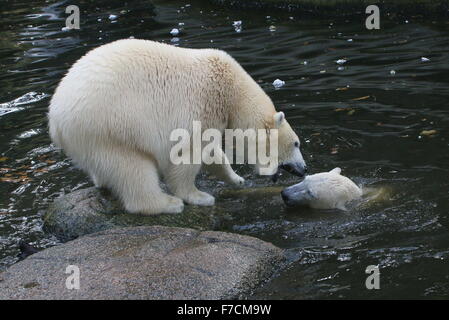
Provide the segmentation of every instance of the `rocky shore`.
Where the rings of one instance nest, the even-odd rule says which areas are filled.
[[[41,251],[12,266],[0,275],[0,299],[229,299],[243,297],[269,278],[283,266],[285,252],[271,244],[255,238],[231,233],[212,231],[201,231],[217,228],[226,215],[218,209],[198,210],[191,209],[180,215],[141,216],[124,213],[117,201],[107,193],[94,188],[89,188],[76,191],[56,199],[44,216],[44,230],[55,235],[64,243]],[[71,288],[70,281],[74,279],[73,268],[79,271],[79,288]],[[180,228],[188,225],[192,228]]]

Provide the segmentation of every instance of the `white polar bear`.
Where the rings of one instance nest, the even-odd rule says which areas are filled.
[[[170,141],[170,133],[175,129],[185,129],[191,132],[193,121],[201,121],[202,129],[215,128],[222,132],[226,129],[278,129],[279,139],[278,162],[280,167],[303,176],[306,167],[299,149],[299,139],[286,121],[282,112],[276,112],[273,103],[260,87],[233,58],[223,51],[212,49],[188,49],[146,40],[127,39],[113,42],[90,51],[72,66],[55,91],[49,107],[49,130],[52,141],[89,174],[96,186],[110,188],[122,201],[126,210],[132,213],[154,214],[163,213],[180,213],[185,203],[197,205],[214,205],[214,197],[197,189],[195,185],[195,178],[202,164],[173,164],[170,160],[170,150],[174,143]],[[242,184],[244,180],[233,171],[222,151],[223,165],[205,166],[221,179],[236,184]],[[174,196],[165,193],[159,186],[160,175]]]
[[[302,205],[317,209],[335,209],[346,210],[345,204],[358,199],[362,196],[362,190],[353,182],[348,178],[341,175],[341,169],[337,167],[330,171],[306,176],[302,182],[287,188],[282,191],[281,195],[285,203],[291,206],[298,205]]]

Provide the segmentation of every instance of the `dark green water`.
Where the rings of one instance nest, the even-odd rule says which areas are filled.
[[[48,1],[0,1],[0,178],[0,269],[17,261],[18,241],[23,239],[42,249],[55,244],[56,240],[42,232],[42,213],[51,201],[60,194],[91,185],[87,177],[51,147],[48,135],[46,115],[49,99],[60,79],[72,63],[91,48],[121,38],[134,37],[169,42],[174,41],[168,32],[181,22],[185,24],[174,45],[198,48],[211,47],[224,49],[234,56],[271,96],[278,109],[285,111],[290,122],[301,138],[304,155],[312,172],[319,172],[341,166],[344,174],[361,185],[389,190],[385,199],[345,212],[327,212],[285,208],[277,193],[260,192],[220,196],[221,185],[213,181],[200,180],[200,187],[218,195],[218,205],[229,211],[232,218],[222,229],[258,237],[288,250],[291,262],[288,268],[253,294],[256,298],[447,298],[449,293],[449,25],[447,21],[415,21],[413,17],[391,20],[384,18],[378,31],[365,30],[364,15],[347,20],[331,19],[324,20],[291,18],[289,14],[235,11],[211,6],[204,1],[156,1],[154,10],[148,1],[114,1],[78,2],[81,9],[81,30],[64,32],[65,8],[69,3]],[[364,269],[371,264],[380,266],[380,290],[366,290]],[[254,188],[272,186],[266,178],[252,176],[249,168],[237,168]],[[277,77],[287,82],[285,86],[276,91],[271,84]],[[285,186],[295,183],[295,177],[284,175],[279,184]],[[243,32],[234,32],[233,20],[243,20]],[[433,135],[421,135],[422,130],[437,130]],[[119,16],[113,23],[107,18],[111,13]],[[335,61],[343,58],[348,61],[340,67]],[[420,61],[422,56],[431,60],[426,62]]]

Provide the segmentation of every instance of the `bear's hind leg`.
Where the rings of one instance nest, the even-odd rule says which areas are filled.
[[[183,211],[184,204],[182,200],[164,193],[159,186],[159,179],[157,165],[150,156],[133,151],[116,148],[113,152],[109,151],[102,157],[101,176],[97,170],[96,175],[98,180],[107,184],[120,198],[126,210],[131,213],[138,213],[148,215],[164,213],[179,213]]]
[[[203,206],[212,206],[215,202],[215,198],[211,195],[205,192],[199,191],[195,185],[195,180],[196,176],[200,170],[201,165],[189,164],[182,164],[180,165],[171,165],[168,172],[165,177],[165,181],[174,195],[182,199],[189,204]]]

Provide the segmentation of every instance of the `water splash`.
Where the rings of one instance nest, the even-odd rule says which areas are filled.
[[[20,111],[26,108],[25,105],[27,105],[35,103],[47,97],[49,95],[48,94],[41,92],[29,92],[11,101],[5,103],[1,103],[0,106],[0,116],[1,116],[14,112]]]

